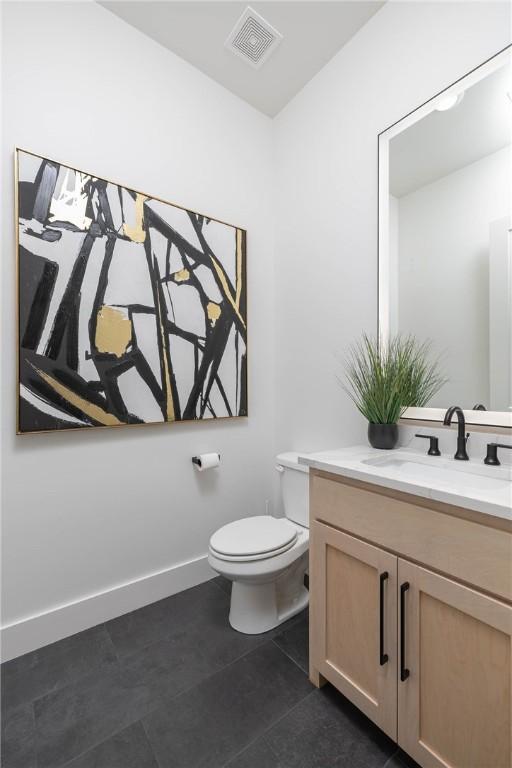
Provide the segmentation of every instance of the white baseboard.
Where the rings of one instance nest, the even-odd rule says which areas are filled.
[[[151,603],[206,581],[216,575],[208,565],[207,556],[198,558],[114,587],[109,589],[22,619],[2,627],[1,632],[1,660],[6,661]]]

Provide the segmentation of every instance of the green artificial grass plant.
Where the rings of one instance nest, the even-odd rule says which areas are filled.
[[[362,414],[370,423],[383,424],[393,424],[397,422],[408,407],[424,407],[447,381],[440,372],[438,361],[430,360],[430,342],[419,343],[415,337],[398,335],[384,343],[363,333],[362,339],[351,346],[345,362],[346,380],[342,386]]]

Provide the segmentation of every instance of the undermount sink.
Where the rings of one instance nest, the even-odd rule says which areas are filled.
[[[398,479],[409,480],[426,484],[442,485],[448,489],[455,486],[458,490],[463,482],[465,490],[478,491],[500,491],[510,487],[511,472],[508,467],[489,467],[477,465],[472,462],[464,462],[452,460],[443,460],[436,457],[427,457],[403,454],[395,456],[373,457],[363,460],[363,463],[388,472]]]

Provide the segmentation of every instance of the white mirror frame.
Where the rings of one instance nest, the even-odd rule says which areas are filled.
[[[419,107],[380,133],[378,137],[378,335],[384,342],[389,338],[390,328],[390,275],[389,252],[389,143],[391,139],[435,110],[438,102],[448,94],[457,95],[473,85],[511,60],[512,44],[449,86]],[[499,432],[512,428],[512,412],[465,410],[466,424],[474,425],[477,429],[484,427],[497,428]],[[446,409],[440,408],[408,408],[402,418],[406,425],[409,420],[427,422],[442,422]],[[509,246],[512,254],[512,241]],[[447,408],[453,403],[447,403]]]

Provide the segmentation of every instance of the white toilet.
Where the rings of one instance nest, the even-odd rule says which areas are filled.
[[[308,566],[309,526],[308,483],[308,467],[298,463],[298,453],[283,453],[277,457],[276,469],[280,472],[281,491],[286,518],[276,518],[267,515],[247,518],[227,524],[211,535],[209,549],[209,564],[217,572],[233,582],[229,620],[235,630],[248,634],[259,634],[274,628],[306,607],[308,603],[308,592],[304,585],[304,576]]]

